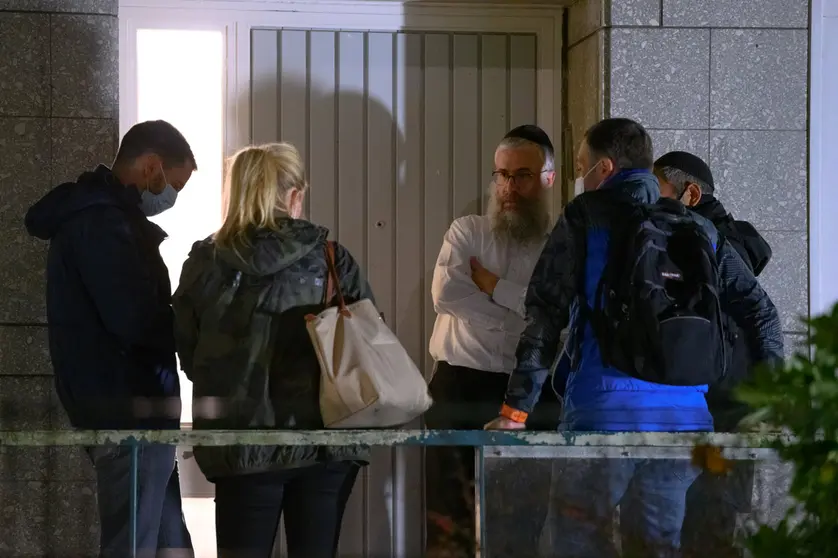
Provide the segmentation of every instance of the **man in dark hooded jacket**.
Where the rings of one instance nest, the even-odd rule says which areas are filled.
[[[180,392],[176,364],[170,277],[158,249],[167,234],[147,219],[170,208],[196,168],[195,158],[184,136],[167,121],[148,121],[133,126],[123,138],[112,168],[101,165],[72,182],[59,185],[29,209],[24,222],[30,235],[50,242],[47,265],[47,308],[50,349],[57,392],[73,427],[87,429],[178,429],[180,420]],[[182,518],[180,491],[174,447],[155,444],[139,447],[136,545],[141,556],[155,555],[158,548],[181,549],[191,556],[191,540]],[[123,558],[130,555],[129,516],[130,447],[107,446],[86,448],[97,474],[102,556]]]
[[[741,551],[734,547],[734,534],[737,514],[749,512],[752,496],[754,467],[752,461],[735,462],[733,470],[725,477],[706,472],[702,473],[687,493],[687,507],[682,533],[682,543],[685,556],[713,555],[719,558],[741,556]],[[673,151],[662,156],[654,162],[654,171],[659,180],[662,196],[680,200],[698,214],[711,221],[730,245],[734,247],[750,270],[758,277],[772,256],[771,247],[749,222],[734,219],[716,198],[713,175],[707,164],[697,156],[683,151]],[[748,412],[748,407],[737,400],[731,391],[748,377],[756,359],[752,356],[741,330],[731,318],[727,317],[725,327],[730,349],[727,372],[720,384],[710,386],[707,396],[708,406],[714,420],[715,431],[732,432]]]

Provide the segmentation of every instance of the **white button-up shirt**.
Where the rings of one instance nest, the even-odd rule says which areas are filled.
[[[518,341],[526,326],[524,302],[529,281],[546,240],[524,244],[494,234],[490,217],[473,215],[460,218],[454,221],[445,236],[434,271],[432,287],[432,296],[437,316],[428,350],[435,361],[445,361],[452,365],[499,373],[511,373],[515,366]],[[471,278],[470,259],[473,255],[484,267],[498,276],[499,280],[491,298],[480,290]]]

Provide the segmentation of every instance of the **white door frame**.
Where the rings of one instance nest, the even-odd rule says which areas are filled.
[[[250,37],[252,28],[287,28],[359,31],[432,31],[486,33],[526,33],[535,35],[538,59],[536,121],[559,145],[562,131],[562,30],[563,6],[553,6],[465,3],[423,5],[393,0],[261,0],[120,0],[120,129],[123,134],[136,120],[136,72],[132,61],[136,59],[132,38],[138,28],[202,29],[222,30],[227,38],[227,56],[225,94],[225,153],[229,155],[250,141]],[[554,209],[561,207],[561,188],[554,188]],[[562,162],[559,156],[556,171],[562,177]]]
[[[838,250],[834,244],[838,236],[838,192],[834,183],[838,174],[838,108],[834,101],[838,96],[838,76],[834,70],[838,65],[838,3],[833,0],[812,0],[811,7],[809,153],[809,233],[810,315],[814,316],[829,311],[838,300]]]

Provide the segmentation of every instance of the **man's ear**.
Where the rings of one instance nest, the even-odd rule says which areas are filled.
[[[542,174],[544,177],[542,183],[543,187],[548,188],[552,188],[555,182],[556,175],[556,171],[548,171]]]
[[[610,177],[614,172],[616,168],[615,163],[611,159],[605,158],[607,159],[602,159],[600,165],[605,176]]]
[[[134,164],[136,169],[140,172],[142,177],[147,179],[158,171],[158,167],[162,164],[162,160],[155,154],[149,152],[137,157]]]
[[[693,207],[697,205],[700,201],[702,194],[699,186],[693,183],[688,183],[685,192],[684,200],[686,205],[689,207]]]

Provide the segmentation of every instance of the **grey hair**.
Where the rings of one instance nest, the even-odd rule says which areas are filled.
[[[549,152],[546,148],[532,141],[522,138],[512,137],[510,138],[504,138],[499,145],[498,149],[504,148],[509,149],[519,149],[525,147],[534,146],[538,149],[542,156],[543,162],[542,172],[551,171],[555,170],[555,163],[553,154]]]
[[[692,183],[698,186],[702,194],[709,195],[714,194],[714,189],[707,183],[679,169],[671,167],[664,167],[658,169],[663,175],[669,183],[673,185],[678,199],[684,194],[688,183]]]

